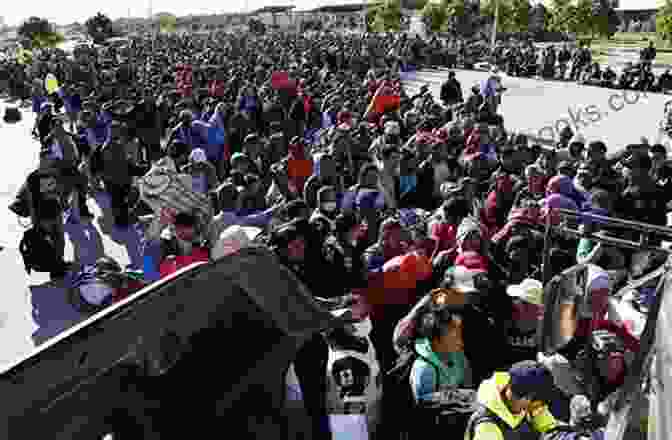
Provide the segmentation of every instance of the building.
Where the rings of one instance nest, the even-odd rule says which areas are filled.
[[[296,7],[292,6],[268,6],[252,11],[249,15],[249,17],[253,17],[263,23],[267,26],[285,30],[293,29],[296,24],[292,10]]]
[[[639,30],[651,31],[655,31],[655,16],[658,9],[661,5],[661,0],[614,0],[614,7],[624,29],[629,29],[632,22],[645,23],[650,23],[649,25]]]

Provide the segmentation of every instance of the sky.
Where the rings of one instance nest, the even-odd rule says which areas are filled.
[[[129,10],[132,17],[147,17],[150,5],[154,13],[161,12],[168,12],[180,16],[191,14],[207,14],[228,12],[241,12],[273,5],[277,6],[294,5],[298,8],[313,7],[331,0],[229,0],[218,2],[214,0],[113,0],[104,2],[76,0],[53,0],[49,1],[19,0],[2,0],[2,6],[0,10],[0,16],[4,17],[5,23],[11,26],[18,24],[29,16],[37,16],[44,17],[58,24],[67,24],[77,21],[83,22],[89,17],[101,12],[113,19],[129,16]]]
[[[83,22],[89,17],[100,11],[114,19],[128,16],[130,11],[131,17],[147,17],[150,6],[154,12],[169,12],[179,16],[191,14],[201,14],[231,12],[241,12],[271,5],[279,6],[294,5],[299,9],[303,9],[329,3],[340,3],[339,0],[229,0],[219,2],[212,0],[115,0],[103,2],[76,0],[53,0],[49,1],[13,0],[3,0],[0,15],[7,25],[16,25],[26,18],[34,15],[46,18],[58,24],[67,24],[77,21]],[[620,0],[620,7],[625,8],[653,8],[662,0]]]

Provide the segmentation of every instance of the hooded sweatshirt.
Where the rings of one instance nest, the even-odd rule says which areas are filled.
[[[491,378],[484,381],[478,388],[477,399],[479,405],[486,408],[502,425],[507,427],[508,435],[494,422],[485,421],[473,426],[469,426],[464,440],[506,440],[515,438],[515,435],[511,435],[510,431],[514,432],[521,427],[524,421],[528,421],[533,429],[540,433],[545,433],[557,427],[558,423],[545,405],[540,408],[533,414],[526,412],[517,415],[512,413],[502,398],[501,393],[511,379],[508,372],[495,372]]]
[[[411,371],[410,380],[413,393],[416,402],[430,399],[434,393],[447,386],[462,386],[470,382],[468,375],[467,360],[463,352],[455,352],[439,355],[432,350],[431,343],[428,338],[421,338],[415,342],[415,350],[419,357],[415,360]]]

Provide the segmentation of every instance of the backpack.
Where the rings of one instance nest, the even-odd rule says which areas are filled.
[[[384,374],[383,383],[383,402],[384,432],[398,439],[405,439],[413,436],[414,426],[424,425],[424,421],[419,420],[419,407],[415,400],[411,387],[410,378],[413,365],[416,359],[420,358],[425,360],[435,368],[435,373],[439,378],[439,372],[437,367],[413,350],[402,354],[393,368]]]
[[[37,227],[34,226],[25,231],[19,245],[19,250],[23,259],[26,271],[29,275],[33,270],[39,272],[53,272],[62,269],[64,263],[61,257],[57,253],[55,245],[49,234]]]
[[[7,107],[5,110],[4,116],[3,118],[4,122],[9,123],[16,123],[22,120],[22,115],[19,109],[15,107]]]
[[[508,425],[489,409],[485,406],[480,405],[477,411],[473,413],[468,422],[467,429],[465,435],[465,440],[472,440],[475,433],[476,426],[482,423],[493,423],[498,427],[503,435],[503,438],[507,438],[508,433],[510,437],[510,432],[513,429]]]

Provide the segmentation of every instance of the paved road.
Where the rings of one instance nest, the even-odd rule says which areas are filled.
[[[558,129],[562,129],[564,124],[570,124],[575,132],[581,132],[589,141],[599,139],[604,141],[610,150],[620,149],[629,143],[639,142],[641,136],[646,136],[651,143],[659,141],[658,123],[662,117],[664,103],[672,98],[661,94],[642,94],[585,86],[579,86],[574,83],[510,77],[505,76],[502,80],[504,87],[509,88],[503,98],[501,109],[507,129],[550,139]],[[409,95],[417,92],[423,83],[428,83],[434,96],[438,100],[441,84],[447,77],[446,70],[424,70],[408,76],[405,82]],[[456,77],[461,82],[466,97],[471,86],[487,77],[487,72],[456,70]]]
[[[65,300],[65,290],[57,284],[49,282],[48,274],[40,273],[26,274],[18,248],[18,244],[24,230],[14,214],[6,208],[12,200],[26,176],[35,168],[37,161],[38,144],[29,136],[35,116],[27,108],[23,113],[23,120],[16,124],[0,123],[0,134],[5,154],[0,163],[0,239],[0,266],[3,270],[0,304],[0,367],[20,356],[29,353],[35,346],[56,335],[82,318]],[[138,264],[137,249],[137,235],[128,230],[119,230],[107,226],[109,201],[104,197],[89,200],[89,205],[96,218],[92,223],[67,224],[66,259],[85,263],[93,261],[104,252],[124,266],[133,260]],[[0,101],[0,114],[4,114],[5,103]]]

